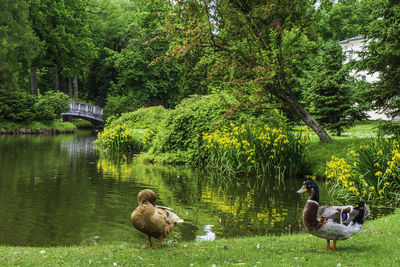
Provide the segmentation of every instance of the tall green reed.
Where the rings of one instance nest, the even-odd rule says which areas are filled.
[[[285,177],[297,175],[305,166],[305,159],[304,155],[306,145],[309,141],[308,134],[303,130],[296,132],[285,131],[281,128],[272,128],[267,125],[260,127],[254,126],[250,124],[246,124],[239,125],[231,124],[219,130],[209,133],[204,133],[203,136],[209,156],[207,160],[209,167],[214,168],[227,173],[252,173],[263,176],[274,177],[281,181]]]
[[[331,191],[333,194],[348,201],[364,201],[373,204],[377,204],[400,205],[400,153],[399,138],[385,138],[379,135],[377,138],[356,148],[349,150],[345,158],[338,158],[333,156],[331,160],[327,163],[326,172],[328,182],[332,184]]]
[[[120,125],[116,125],[111,127],[106,127],[103,132],[98,132],[98,138],[95,143],[99,147],[107,151],[113,151],[132,154],[140,152],[143,148],[144,145],[143,140],[144,135],[143,131],[136,129],[130,129],[124,124]]]

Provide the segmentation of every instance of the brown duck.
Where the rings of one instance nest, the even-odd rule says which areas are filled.
[[[145,189],[138,193],[138,207],[132,212],[131,217],[132,223],[135,228],[140,231],[147,235],[150,247],[154,247],[150,237],[158,238],[159,242],[157,247],[160,247],[162,242],[163,238],[167,237],[172,231],[176,223],[184,222],[176,214],[172,212],[170,208],[155,205],[156,195],[151,189]]]
[[[370,212],[368,207],[365,203],[361,203],[358,207],[349,206],[329,206],[327,205],[319,206],[319,191],[316,183],[312,180],[305,180],[301,189],[296,192],[298,193],[309,192],[309,198],[306,203],[302,213],[302,219],[305,226],[311,234],[327,240],[327,248],[319,251],[324,251],[335,250],[337,240],[344,240],[350,237],[360,231],[364,222],[365,218],[369,216]],[[333,247],[330,247],[330,240],[333,240]]]

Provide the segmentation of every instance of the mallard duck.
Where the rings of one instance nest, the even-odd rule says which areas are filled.
[[[172,231],[176,223],[184,222],[181,219],[167,207],[159,206],[155,205],[156,198],[156,194],[152,190],[148,189],[144,189],[138,193],[137,200],[138,198],[138,207],[132,212],[131,216],[131,220],[134,227],[138,230],[146,234],[148,238],[149,246],[154,247],[152,242],[151,237],[158,238],[159,242],[157,247],[160,247],[162,242],[163,238],[167,237]]]
[[[302,219],[305,226],[311,234],[327,240],[327,248],[319,251],[324,251],[335,250],[337,240],[343,240],[347,239],[360,231],[364,222],[365,218],[369,216],[370,212],[368,207],[365,203],[361,203],[358,207],[348,206],[329,206],[327,205],[319,206],[319,191],[316,183],[312,180],[305,180],[302,187],[297,193],[309,192],[309,198],[304,207],[302,214]],[[330,245],[330,241],[333,240],[333,245],[331,249]]]

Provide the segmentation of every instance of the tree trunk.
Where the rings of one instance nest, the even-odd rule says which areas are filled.
[[[59,79],[60,91],[64,93],[67,93],[67,82],[65,77],[64,76],[60,76],[59,74]]]
[[[58,70],[56,70],[55,75],[55,91],[59,91],[60,89],[59,79],[59,75]]]
[[[73,90],[72,87],[72,78],[68,77],[70,78],[67,78],[68,82],[68,95],[72,95]]]
[[[303,122],[307,125],[317,134],[321,141],[331,141],[332,139],[319,123],[312,117],[310,113],[303,108],[292,93],[284,96],[285,100],[287,101],[291,108],[299,117]]]
[[[78,81],[76,76],[74,79],[73,77],[72,85],[73,83],[72,97],[75,101],[76,100],[78,96]]]
[[[31,82],[32,94],[36,96],[38,95],[38,90],[37,79],[36,72],[35,70],[31,70]]]

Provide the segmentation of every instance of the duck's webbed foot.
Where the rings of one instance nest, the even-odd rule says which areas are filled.
[[[161,247],[162,239],[163,241],[163,236],[160,236],[159,239],[158,246],[156,247],[160,248]]]
[[[330,241],[331,240],[327,239],[327,247],[325,249],[319,250],[317,251],[320,252],[325,252],[330,250],[331,249],[330,246]],[[334,245],[336,245],[336,243],[334,240]]]
[[[331,249],[332,251],[336,250],[336,245],[337,239],[334,239],[333,242],[333,247]]]
[[[152,236],[148,235],[147,234],[149,247],[154,248],[154,246],[152,242],[151,237]]]

